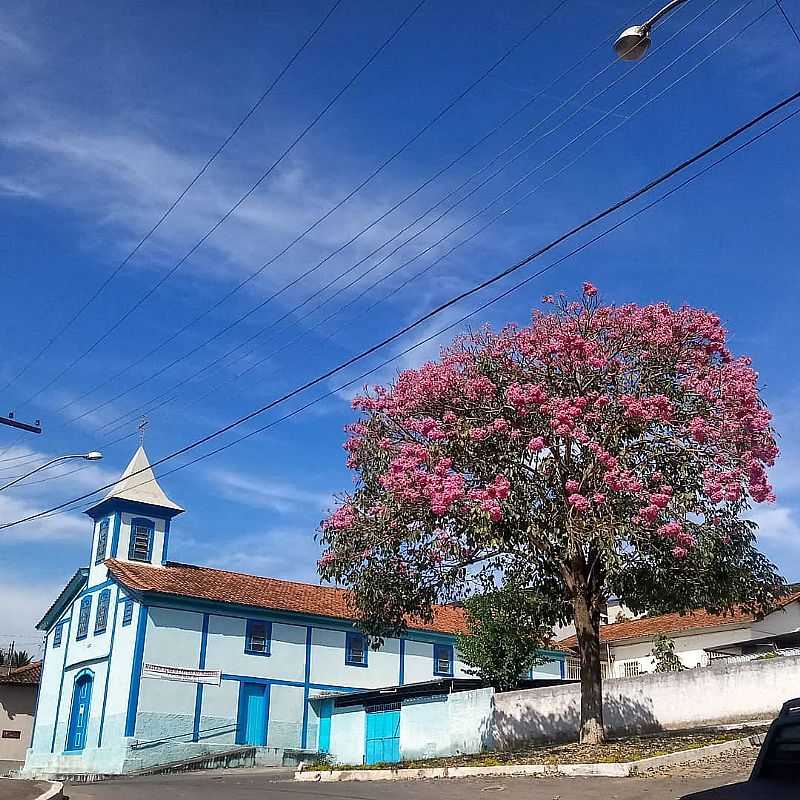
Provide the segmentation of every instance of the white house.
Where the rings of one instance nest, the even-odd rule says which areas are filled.
[[[37,626],[46,633],[46,646],[37,713],[24,771],[26,775],[117,774],[247,744],[265,748],[261,756],[280,762],[285,750],[317,751],[330,727],[325,718],[332,706],[323,699],[328,693],[342,693],[466,676],[454,644],[454,634],[464,629],[463,612],[454,606],[437,606],[432,623],[416,623],[400,638],[388,638],[378,650],[369,649],[353,623],[346,590],[253,576],[169,561],[172,520],[184,510],[166,496],[156,481],[143,448],[139,448],[119,481],[105,498],[86,512],[93,521],[89,566],[78,570]],[[536,669],[546,676],[563,676],[563,654],[554,653],[555,661]]]
[[[755,656],[784,648],[800,647],[800,591],[786,596],[775,611],[759,619],[756,615],[741,610],[725,615],[714,615],[700,609],[684,615],[675,613],[657,616],[648,616],[600,626],[600,636],[603,660],[611,664],[609,672],[612,677],[629,677],[654,670],[654,662],[651,655],[656,637],[661,633],[673,641],[675,651],[684,667],[706,666],[716,658],[735,656]],[[566,647],[576,647],[576,636],[570,636],[559,643]]]

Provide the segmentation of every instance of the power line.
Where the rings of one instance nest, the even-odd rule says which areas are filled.
[[[487,69],[445,106],[396,151],[378,165],[371,173],[346,195],[301,232],[282,249],[250,275],[224,294],[215,302],[149,351],[100,383],[57,409],[59,413],[105,386],[115,382],[128,371],[149,359],[163,348],[206,317],[254,280],[350,200],[410,147],[465,97],[490,75],[566,4],[567,0],[563,0],[534,25]],[[445,167],[344,244],[337,248],[324,259],[323,263],[342,251],[370,229],[477,147],[535,100],[531,100],[505,120]],[[191,353],[210,343],[249,315],[241,317],[210,339],[206,340]],[[269,298],[264,305],[307,276],[310,271],[295,279]],[[67,422],[73,422],[103,406],[98,406]],[[140,383],[130,389],[139,388]]]
[[[782,0],[776,0],[776,4],[787,24],[791,30],[795,37],[795,38],[800,46],[800,35],[783,7]]]
[[[295,62],[306,49],[343,0],[336,0],[314,29],[310,33],[266,89],[207,160],[161,216],[95,291],[29,361],[0,390],[4,391],[24,375],[77,320],[97,298],[160,227],[237,134],[255,113]]]
[[[672,195],[717,166],[751,145],[800,113],[800,109],[796,109],[683,181],[655,199],[549,264],[525,278],[443,328],[413,344],[368,370],[265,425],[200,456],[160,474],[159,479],[173,474],[232,447],[281,423],[301,413],[310,407],[350,387],[422,346],[427,344],[498,302],[575,255],[581,252],[629,222],[667,199]],[[67,509],[44,512],[47,517],[56,515]],[[79,501],[71,501],[66,505],[71,505]],[[145,485],[149,480],[136,485]],[[800,96],[800,91],[795,96]]]
[[[719,29],[723,25],[743,10],[752,0],[747,1],[691,46],[680,54],[638,88],[628,95],[605,114],[559,148],[555,152],[529,170],[520,178],[476,212],[450,230],[421,251],[380,278],[375,284],[376,285],[412,263],[436,247],[452,235],[469,224],[491,208],[497,201],[517,188],[533,174],[551,161],[584,135],[602,122],[656,80],[676,63]],[[101,431],[113,426],[147,408],[149,414],[176,398],[171,398],[162,403],[159,401],[222,362],[229,356],[281,323],[329,288],[341,278],[351,272],[385,245],[381,246],[314,292],[310,296],[275,320],[205,366],[179,381],[175,386],[143,404],[107,423],[100,428]],[[466,239],[461,241],[437,259],[417,276],[423,274],[457,249],[475,238],[550,181],[571,167],[592,148],[668,91],[679,81],[686,77],[764,16],[768,12],[763,12],[760,16],[730,38],[673,82],[639,107],[620,123],[603,134],[577,157],[516,200],[508,207],[499,212]],[[493,173],[424,227],[400,244],[365,271],[339,289],[300,318],[300,323],[375,270],[399,250],[428,230],[533,146],[535,142],[518,153],[502,167]],[[285,349],[289,345],[285,345],[269,353],[236,377],[236,380],[251,371],[257,366]],[[322,324],[343,311],[366,293],[362,292],[358,297],[338,309],[318,324]],[[160,374],[198,350],[199,346],[194,350],[161,369],[156,375]],[[586,102],[591,103],[620,79],[618,79]],[[695,17],[665,42],[663,47],[696,19]],[[242,355],[229,365],[245,359],[254,351]],[[203,398],[224,385],[224,381],[198,400]],[[124,392],[106,402],[112,402],[125,394]],[[293,340],[292,344],[302,338],[304,334]],[[452,194],[457,192],[466,184],[462,184]],[[431,208],[435,208],[442,202],[441,200]],[[157,406],[151,406],[152,402],[157,402]],[[424,218],[430,209],[422,214]],[[102,406],[91,409],[95,411]],[[470,182],[472,175],[465,183]],[[563,124],[571,118],[567,117]]]
[[[540,248],[469,289],[452,297],[370,347],[253,411],[155,461],[148,469],[161,465],[214,439],[338,374],[392,343],[452,306],[502,280],[574,236],[599,222],[693,165],[800,98],[800,91],[796,91],[763,111],[714,142],[624,197],[569,229]],[[6,529],[60,510],[70,505],[84,500],[115,485],[114,481],[94,490],[35,514],[1,525],[0,529]],[[143,473],[146,469],[134,471],[130,477]]]
[[[456,195],[476,177],[480,175],[500,158],[524,140],[546,121],[581,93],[583,89],[617,62],[615,58],[585,82],[567,99],[541,119],[531,128],[468,177],[452,190],[383,243],[317,290],[308,298],[274,321],[195,372],[183,379],[175,386],[105,424],[100,429],[101,431],[115,425],[125,418],[135,415],[139,411],[169,394],[215,366],[278,324],[329,288],[340,279],[350,273],[404,233],[410,229],[452,196]],[[263,308],[281,294],[318,269],[331,258],[397,208],[411,196],[419,191],[418,187],[390,209],[360,231],[346,243],[326,256],[315,265],[305,271],[278,290],[272,293],[265,299],[214,334],[179,357],[161,367],[155,372],[123,391],[68,421],[74,423],[86,416],[99,410],[166,372],[176,365],[186,361],[190,357]],[[455,208],[466,200],[526,153],[536,144],[565,125],[581,111],[617,83],[629,75],[632,70],[628,70],[615,79],[552,129],[538,137],[498,169],[493,172],[423,228],[397,246],[362,275],[366,275],[386,261],[400,249],[424,233]],[[665,41],[661,47],[665,46],[709,9],[705,8]],[[509,189],[499,195],[489,205],[495,202],[514,188],[547,162],[545,161],[529,172]],[[455,162],[451,161],[449,165],[437,173],[422,185],[424,187]],[[609,112],[586,130],[594,127],[614,112]],[[716,27],[699,41],[701,42],[715,31]],[[469,219],[473,219],[479,214],[486,210],[485,208]],[[714,0],[709,8],[719,1]],[[472,144],[470,150],[477,146]],[[460,228],[456,227],[451,234]],[[541,96],[541,91],[535,97]],[[621,103],[614,107],[619,108]]]
[[[405,16],[401,22],[370,56],[366,61],[312,120],[301,131],[258,179],[171,268],[136,301],[122,316],[85,350],[68,364],[54,377],[25,400],[22,405],[26,405],[52,386],[69,372],[115,331],[165,283],[204,243],[256,190],[296,146],[313,128],[339,99],[356,81],[360,76],[391,43],[428,0],[420,0]]]

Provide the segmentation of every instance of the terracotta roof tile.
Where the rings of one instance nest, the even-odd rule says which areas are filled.
[[[41,679],[42,661],[35,661],[25,666],[14,669],[7,675],[0,677],[0,684],[38,685]]]
[[[317,615],[339,619],[353,620],[353,613],[349,605],[350,591],[342,589],[256,576],[199,566],[170,562],[164,568],[118,561],[113,559],[105,562],[110,571],[119,582],[134,591],[153,592],[280,611]],[[419,620],[409,620],[409,628],[448,634],[466,631],[463,609],[456,606],[441,605],[434,608],[434,620],[430,623]]]
[[[619,622],[600,627],[600,643],[611,643],[623,640],[654,637],[659,634],[679,633],[699,629],[752,622],[757,615],[738,609],[724,615],[711,614],[701,609],[684,614],[674,613]],[[785,596],[778,607],[782,607],[800,598],[800,591]],[[574,647],[578,643],[574,635],[564,639],[559,643],[566,647]]]

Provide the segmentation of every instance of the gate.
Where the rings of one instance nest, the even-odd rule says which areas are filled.
[[[396,763],[400,761],[400,703],[391,703],[366,708],[366,735],[365,764],[388,763]]]

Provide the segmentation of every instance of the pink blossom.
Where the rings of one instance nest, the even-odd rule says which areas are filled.
[[[565,491],[569,494],[574,494],[578,492],[580,488],[580,484],[574,480],[568,480],[565,484]]]
[[[592,283],[588,282],[584,282],[582,288],[584,296],[585,295],[588,297],[592,297],[596,296],[598,291],[596,287]]]
[[[569,504],[574,508],[576,512],[581,513],[587,510],[590,505],[589,499],[580,494],[575,493],[569,495],[567,499]]]
[[[688,553],[687,549],[680,546],[676,546],[671,551],[673,556],[677,559],[682,559],[686,557]]]
[[[606,495],[602,493],[597,492],[592,495],[592,500],[595,504],[600,505],[604,504],[606,501]]]
[[[527,446],[527,449],[533,452],[539,452],[545,448],[545,441],[540,435],[531,439],[530,440]]]

